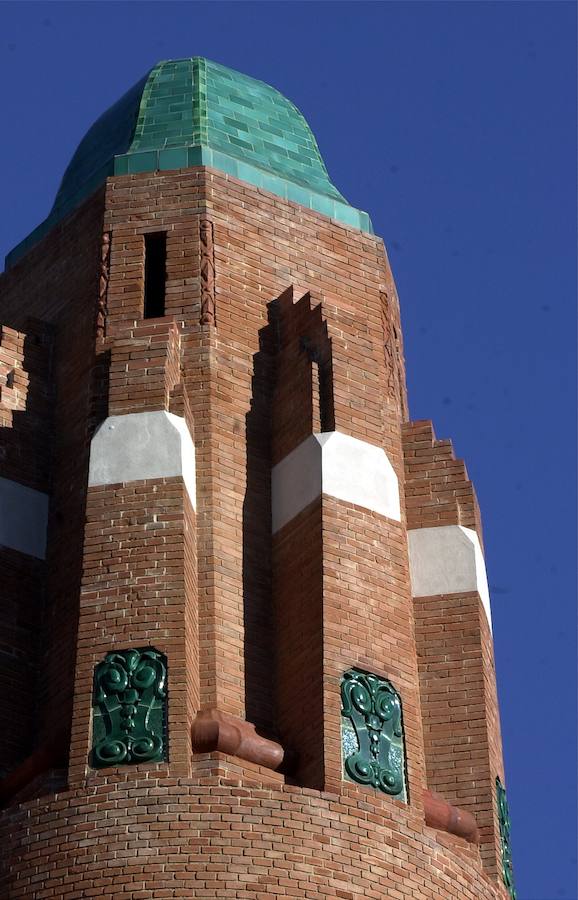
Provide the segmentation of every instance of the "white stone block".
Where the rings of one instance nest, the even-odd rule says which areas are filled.
[[[141,480],[182,476],[193,507],[196,507],[195,450],[189,430],[184,418],[164,411],[154,411],[108,417],[100,426],[92,439],[89,470],[89,486],[134,482]]]
[[[312,434],[272,469],[272,527],[274,533],[292,519],[322,493],[376,512],[388,518],[400,521],[400,505],[398,481],[394,470],[383,449],[339,432]]]
[[[456,525],[452,525],[408,530],[408,539],[412,593],[416,597],[478,591],[491,628],[491,609],[485,562],[477,533],[472,529]]]

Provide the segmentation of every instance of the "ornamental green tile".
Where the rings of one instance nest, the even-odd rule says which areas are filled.
[[[300,111],[285,97],[269,85],[201,57],[160,62],[95,122],[81,142],[65,172],[52,209],[47,219],[6,257],[7,268],[60,220],[74,209],[110,176],[172,169],[196,165],[208,165],[327,215],[356,228],[372,232],[371,223],[367,214],[350,206],[330,179],[312,131]]]
[[[139,649],[113,650],[96,666],[94,673],[93,716],[93,738],[90,764],[96,768],[149,762],[154,763],[167,759],[167,661],[165,656],[152,647]]]
[[[343,774],[345,779],[375,789],[404,802],[408,801],[407,784],[405,766],[405,745],[401,703],[400,698],[390,682],[374,674],[353,668],[344,673],[341,682],[341,711]]]
[[[514,884],[511,849],[510,836],[511,827],[506,792],[504,787],[501,782],[499,777],[496,777],[496,794],[498,818],[502,856],[502,879],[507,890],[512,900],[516,900],[516,892]]]

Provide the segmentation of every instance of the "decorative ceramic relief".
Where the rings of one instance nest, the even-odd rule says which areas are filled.
[[[510,841],[510,829],[511,829],[506,792],[498,776],[496,779],[496,788],[498,815],[500,833],[502,856],[502,875],[504,883],[512,899],[515,900],[516,896],[513,877],[512,859]]]
[[[151,648],[110,652],[95,668],[94,678],[92,766],[98,767],[161,761],[167,759],[166,722],[167,708],[166,693],[167,671],[165,655]]]
[[[375,675],[351,668],[343,676],[341,684],[342,748],[345,777],[355,782],[373,787],[400,800],[407,801],[404,742],[400,697],[389,682]]]

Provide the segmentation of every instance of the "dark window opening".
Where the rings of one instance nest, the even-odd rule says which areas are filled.
[[[153,318],[165,316],[166,259],[166,233],[145,234],[145,274],[144,297],[144,318]]]

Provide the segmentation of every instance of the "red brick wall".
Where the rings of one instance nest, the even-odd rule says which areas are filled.
[[[48,580],[47,711],[61,698],[66,719],[79,609],[73,730],[68,790],[7,812],[6,852],[14,867],[5,888],[10,897],[238,897],[293,896],[310,897],[486,898],[502,896],[501,888],[483,873],[478,850],[425,826],[421,797],[426,778],[418,670],[406,545],[401,422],[406,413],[398,303],[382,241],[212,171],[196,170],[109,179],[102,222],[99,196],[7,275],[17,298],[42,275],[45,253],[61,272],[73,264],[76,301],[53,311],[52,281],[34,306],[34,314],[55,324],[56,394],[50,558],[61,574]],[[384,448],[398,476],[402,498],[401,524],[326,496],[276,536],[274,562],[270,529],[270,470],[274,460],[329,419],[337,430]],[[95,772],[87,769],[93,668],[110,649],[150,644],[169,656],[169,763]],[[193,515],[180,477],[89,488],[81,591],[79,551],[83,533],[88,437],[105,414],[165,408],[186,416],[194,435],[197,469],[197,515]],[[402,696],[411,802],[407,805],[341,780],[339,680],[353,664],[387,676]],[[254,721],[265,734],[278,735],[302,751],[301,767],[292,780],[216,755],[191,757],[189,727],[200,705]],[[292,285],[295,299],[311,291],[315,338],[323,337],[323,378],[306,352],[307,415],[292,406],[291,367],[278,365],[275,302]],[[167,314],[164,321],[143,322],[144,233],[167,231]],[[213,224],[215,278],[207,279],[207,248],[198,235],[201,216]],[[102,232],[111,236],[110,265],[102,266]],[[65,242],[66,228],[76,229],[74,250]],[[286,422],[278,447],[272,424]],[[330,394],[331,417],[319,412]],[[70,561],[61,556],[67,538]]]
[[[492,636],[485,611],[478,593],[455,593],[444,596],[414,598],[414,603],[428,787],[439,792],[445,799],[473,813],[479,828],[481,856],[487,871],[495,875],[500,872],[501,854],[496,809],[495,778],[504,779]],[[481,524],[476,496],[463,462],[455,459],[451,441],[436,441],[431,421],[405,423],[403,430],[406,477],[406,498],[409,528],[461,525],[476,530],[481,540]]]
[[[99,190],[90,201],[55,229],[17,265],[0,276],[0,321],[25,337],[15,356],[28,376],[27,394],[0,430],[0,475],[48,492],[50,496],[47,554],[44,569],[21,553],[21,574],[17,594],[20,606],[33,612],[32,655],[25,664],[38,672],[25,707],[34,736],[33,744],[39,746],[57,729],[70,727],[73,689],[89,438],[87,427],[97,293],[104,192]],[[20,759],[13,757],[3,765],[14,766],[31,748],[29,743],[21,746]],[[3,592],[10,593],[8,568],[0,574]]]
[[[501,856],[494,784],[497,775],[504,782],[499,716],[496,693],[492,638],[486,615],[477,593],[415,598],[416,635],[419,655],[424,735],[426,751],[428,786],[456,805],[473,813],[480,831],[480,844],[482,859],[489,872],[496,874],[500,871]]]
[[[198,655],[195,622],[194,567],[194,517],[181,477],[158,479],[88,488],[83,581],[81,593],[72,741],[69,774],[70,784],[84,783],[88,772],[88,757],[91,746],[91,711],[94,668],[110,650],[152,646],[167,656],[170,698],[168,723],[171,773],[185,776],[190,772],[190,743],[191,707],[198,696]]]
[[[414,809],[420,809],[425,781],[421,713],[411,596],[408,581],[405,531],[400,524],[364,509],[325,496],[323,500],[324,620],[324,674],[326,722],[325,733],[326,785],[337,792],[341,785],[340,701],[339,696],[340,680],[344,671],[353,666],[375,673],[390,680],[402,699],[410,802]]]
[[[403,435],[406,477],[407,481],[405,490],[408,521],[407,528],[435,527],[456,524],[475,530],[482,543],[482,532],[479,508],[475,491],[463,461],[455,458],[451,440],[437,440],[430,420],[404,423]]]
[[[228,898],[238,900],[263,900],[270,897],[298,897],[310,900],[383,900],[384,896],[396,900],[508,900],[504,890],[480,871],[478,851],[459,839],[433,831],[408,807],[386,802],[370,792],[344,787],[341,796],[285,785],[251,767],[232,764],[217,756],[198,758],[199,778],[178,780],[153,772],[100,778],[90,791],[72,791],[49,803],[41,799],[24,804],[7,815],[2,845],[14,863],[13,872],[0,883],[10,900],[33,897],[78,900],[93,897],[151,900],[161,898]]]

